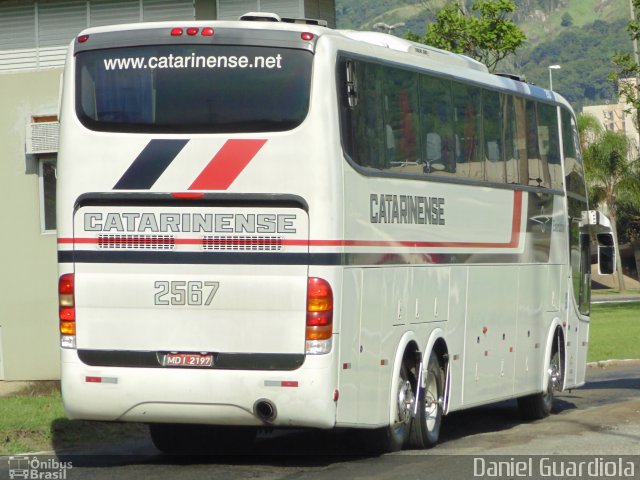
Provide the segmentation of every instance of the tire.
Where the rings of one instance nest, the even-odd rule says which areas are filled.
[[[518,407],[521,418],[525,420],[537,420],[545,418],[549,416],[552,410],[555,391],[560,391],[562,384],[562,374],[560,366],[560,356],[558,350],[554,349],[549,360],[548,371],[548,380],[546,389],[542,392],[527,396],[518,398]]]
[[[157,449],[166,454],[189,455],[212,455],[224,453],[238,453],[248,450],[254,442],[257,432],[255,428],[239,427],[221,427],[201,425],[169,424],[150,424],[149,429],[152,442]]]
[[[397,402],[395,421],[387,427],[381,429],[375,430],[369,438],[368,445],[376,452],[392,452],[401,450],[408,442],[410,433],[411,415],[415,397],[415,391],[416,379],[409,370],[407,366],[406,357],[400,369],[398,389],[394,398]]]
[[[423,372],[425,387],[419,389],[418,406],[416,416],[412,419],[410,432],[409,445],[413,448],[420,449],[431,448],[437,444],[439,436],[442,419],[443,406],[444,376],[442,368],[435,353],[431,351],[427,367]]]

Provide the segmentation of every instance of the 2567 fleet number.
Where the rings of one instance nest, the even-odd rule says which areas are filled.
[[[212,302],[220,286],[219,282],[185,281],[155,281],[154,286],[156,291],[154,295],[154,304],[158,306],[209,306]]]

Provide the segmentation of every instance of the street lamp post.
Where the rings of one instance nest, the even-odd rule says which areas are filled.
[[[396,23],[392,25],[386,24],[387,23],[378,22],[373,25],[373,28],[389,34],[391,34],[394,29],[399,28],[405,26],[405,23],[403,22]]]
[[[561,69],[561,66],[556,64],[557,65],[551,65],[548,67],[549,71],[549,90],[553,90],[552,74],[552,70],[556,70]]]

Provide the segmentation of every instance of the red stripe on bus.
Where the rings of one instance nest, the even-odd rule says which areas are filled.
[[[507,248],[513,248],[518,247],[520,239],[522,204],[522,191],[514,191],[514,202],[512,222],[512,234],[511,241]]]
[[[282,246],[339,247],[389,247],[412,248],[516,248],[519,244],[521,234],[522,210],[522,191],[514,191],[514,198],[512,220],[511,237],[508,242],[466,242],[462,241],[452,242],[406,241],[351,240],[317,240],[295,239],[280,239]],[[58,238],[58,244],[99,244],[99,238]],[[203,244],[203,238],[176,238],[172,241],[177,245],[196,245]],[[141,238],[118,238],[117,243],[141,243]],[[251,244],[259,245],[263,243],[269,245],[272,239],[257,239],[251,239]],[[150,238],[149,242],[158,241]]]
[[[236,139],[227,141],[190,186],[188,190],[225,190],[231,185],[250,162],[266,142],[265,139]]]

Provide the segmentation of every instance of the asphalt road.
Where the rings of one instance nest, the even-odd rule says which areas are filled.
[[[544,420],[524,424],[518,417],[515,402],[505,402],[452,414],[444,418],[440,443],[436,448],[425,451],[407,451],[383,455],[367,455],[355,437],[346,433],[291,432],[260,436],[252,450],[241,455],[202,457],[170,457],[161,455],[147,439],[133,441],[107,449],[75,455],[60,454],[52,459],[61,462],[71,462],[62,479],[155,479],[210,479],[233,480],[237,479],[302,480],[375,479],[447,480],[479,477],[514,478],[518,470],[530,478],[560,478],[546,475],[553,470],[541,470],[543,458],[554,455],[556,472],[567,478],[571,476],[559,468],[571,469],[574,455],[581,455],[586,467],[600,468],[601,478],[640,478],[640,361],[629,361],[588,369],[586,386],[571,392],[564,392],[558,396],[553,414]],[[502,475],[491,475],[491,461],[504,461]],[[8,465],[0,461],[0,479],[9,478]],[[40,472],[54,472],[57,466],[41,466]],[[603,467],[616,470],[621,475],[610,477]],[[630,477],[620,470],[631,466],[635,469]],[[52,458],[41,456],[42,461]]]

